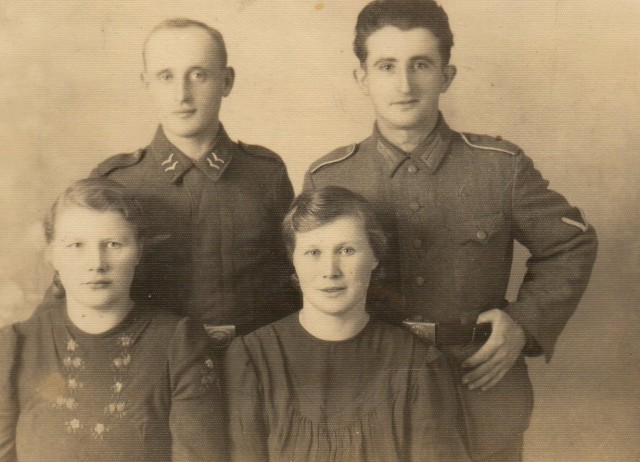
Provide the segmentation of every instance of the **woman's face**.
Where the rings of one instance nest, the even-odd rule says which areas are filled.
[[[54,227],[54,238],[52,242],[52,264],[58,272],[66,293],[67,298],[85,306],[105,310],[129,300],[129,294],[135,268],[139,261],[141,250],[133,228],[120,213],[113,211],[102,212],[79,206],[67,206],[58,211]]]
[[[293,262],[303,295],[305,309],[317,310],[325,314],[338,315],[360,310],[364,311],[367,292],[372,272],[379,264],[371,247],[361,219],[349,216],[344,216],[311,231],[296,234],[296,244],[293,254]]]

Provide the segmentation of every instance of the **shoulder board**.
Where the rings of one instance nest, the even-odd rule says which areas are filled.
[[[143,149],[139,149],[132,153],[124,153],[115,155],[108,158],[102,162],[92,171],[91,176],[106,176],[114,170],[125,168],[132,166],[140,162],[144,157],[147,152]]]
[[[467,145],[477,149],[505,153],[513,156],[521,154],[522,150],[516,145],[504,140],[500,136],[496,137],[493,137],[485,135],[480,135],[460,133],[463,140]]]
[[[283,161],[279,155],[269,149],[259,145],[251,145],[238,141],[238,144],[243,151],[249,154],[256,156],[270,159],[278,162],[283,163]]]
[[[339,163],[349,158],[355,154],[358,150],[359,144],[353,144],[348,146],[339,148],[331,152],[325,156],[321,158],[316,161],[310,166],[309,171],[312,174],[316,173],[317,171],[326,166]]]

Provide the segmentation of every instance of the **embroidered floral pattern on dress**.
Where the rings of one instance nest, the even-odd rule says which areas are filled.
[[[200,383],[201,383],[201,389],[204,391],[208,389],[217,382],[217,377],[214,371],[214,362],[211,358],[207,358],[204,362],[204,365],[201,369],[201,373],[202,375]]]
[[[95,421],[89,424],[81,422],[77,415],[72,415],[82,408],[82,391],[86,385],[79,379],[86,366],[82,353],[82,347],[73,337],[69,336],[66,346],[67,354],[63,357],[62,361],[66,374],[65,380],[66,386],[65,396],[58,396],[53,405],[55,409],[71,414],[64,424],[65,428],[68,433],[76,435],[82,435],[88,432],[93,439],[103,440],[114,425],[121,419],[127,416],[127,405],[122,392],[126,389],[125,385],[128,367],[133,359],[129,349],[133,344],[133,338],[128,335],[120,335],[115,341],[120,350],[117,356],[111,360],[110,367],[113,374],[113,384],[109,386],[110,397],[109,401],[104,407],[104,421]]]

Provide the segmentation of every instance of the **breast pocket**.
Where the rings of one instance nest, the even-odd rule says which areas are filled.
[[[500,233],[505,234],[507,223],[502,212],[448,223],[447,228],[455,243],[459,245],[486,245],[493,241]]]

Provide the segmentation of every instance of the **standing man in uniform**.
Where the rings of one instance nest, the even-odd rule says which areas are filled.
[[[108,177],[134,190],[142,201],[154,242],[146,246],[145,266],[139,269],[136,287],[136,297],[155,300],[204,322],[213,338],[225,344],[235,333],[242,334],[275,320],[297,309],[288,280],[292,272],[280,237],[279,226],[293,198],[293,189],[284,164],[278,155],[262,147],[232,142],[219,120],[221,101],[232,92],[235,71],[227,65],[227,54],[222,34],[204,23],[187,19],[169,19],[157,25],[145,40],[143,52],[144,68],[142,79],[154,102],[160,124],[150,145],[134,153],[117,155],[103,161],[91,175]]]
[[[473,460],[522,461],[523,435],[528,426],[534,400],[524,357],[544,354],[550,360],[557,337],[576,308],[588,282],[597,251],[596,234],[577,208],[570,206],[563,196],[551,190],[529,158],[516,146],[499,138],[459,133],[449,128],[439,110],[439,96],[447,91],[457,71],[449,62],[453,38],[445,11],[432,0],[376,0],[367,5],[358,16],[354,49],[361,65],[354,73],[357,83],[372,102],[377,116],[372,135],[361,143],[336,150],[312,164],[305,178],[305,189],[333,185],[347,187],[363,195],[377,207],[381,220],[393,235],[391,257],[386,263],[387,278],[371,298],[370,310],[400,310],[405,317],[417,316],[430,323],[412,323],[415,331],[429,337],[446,352],[456,375],[461,403],[461,428]],[[516,301],[509,304],[504,298],[511,270],[514,240],[524,244],[531,253],[528,269]]]

